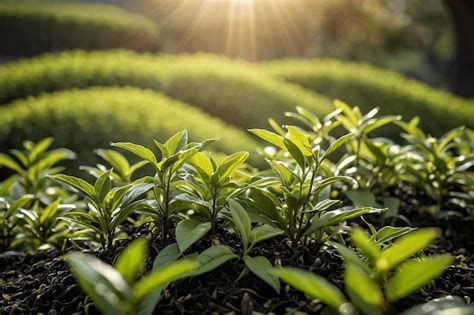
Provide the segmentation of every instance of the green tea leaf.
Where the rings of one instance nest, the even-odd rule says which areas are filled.
[[[119,142],[115,143],[111,143],[112,146],[124,149],[147,161],[151,163],[155,166],[158,164],[156,157],[153,152],[149,149],[143,146],[136,144],[128,142]]]
[[[200,254],[198,258],[200,265],[199,269],[194,273],[194,276],[200,275],[208,272],[215,269],[229,260],[239,258],[232,250],[230,247],[223,245],[216,245],[218,246],[213,246],[207,249]]]
[[[247,255],[243,257],[243,258],[246,265],[251,271],[261,279],[271,286],[278,294],[280,291],[280,283],[279,278],[272,265],[268,260],[268,259],[262,256],[252,257]]]
[[[290,154],[295,160],[301,168],[302,169],[304,170],[306,166],[305,158],[299,147],[289,139],[284,139],[284,144],[287,150]]]
[[[133,296],[134,300],[139,301],[145,297],[150,294],[155,290],[168,284],[171,282],[186,276],[188,276],[193,272],[199,267],[199,263],[195,260],[187,259],[182,259],[171,263],[161,268],[157,269],[153,271],[148,275],[144,278],[137,282],[133,288]]]
[[[246,152],[237,152],[225,158],[218,167],[216,171],[218,175],[219,179],[220,182],[224,180],[230,176],[235,171],[241,166],[242,166],[248,157],[250,155]]]
[[[179,248],[182,253],[187,249],[193,244],[199,240],[207,234],[211,228],[211,222],[202,222],[195,219],[184,219],[177,224],[175,234],[177,243]]]
[[[232,217],[232,220],[241,236],[244,245],[248,243],[250,236],[251,226],[251,222],[248,214],[246,210],[237,202],[233,200],[227,200],[230,208],[230,213]]]
[[[345,297],[339,289],[324,278],[313,273],[294,268],[287,267],[275,270],[280,278],[291,286],[314,299],[319,299],[329,306],[336,310],[338,310],[346,301]]]
[[[374,208],[368,207],[363,208],[359,208],[348,210],[335,210],[324,212],[318,219],[314,219],[310,227],[305,234],[310,235],[322,229],[330,226],[335,225],[353,218],[359,217],[365,214],[372,213],[377,213],[381,211],[381,209]]]
[[[437,229],[424,228],[426,229],[419,229],[403,236],[395,241],[390,247],[384,250],[377,265],[377,269],[383,272],[391,270],[399,264],[403,262],[430,244],[438,235]]]
[[[383,294],[375,281],[364,271],[356,265],[350,263],[346,264],[344,281],[346,289],[351,299],[351,301],[355,306],[366,314],[380,315],[383,314],[382,309],[384,301]]]
[[[399,266],[392,277],[390,278],[385,291],[387,298],[391,303],[412,293],[417,291],[437,277],[443,272],[446,267],[450,265],[453,259],[450,255],[439,255],[437,256],[426,257],[421,259],[413,259]]]
[[[374,240],[370,239],[368,235],[360,228],[357,228],[353,230],[351,238],[352,238],[352,241],[371,262],[374,265],[378,263],[380,257],[381,257],[382,253],[380,249]]]
[[[257,243],[274,237],[280,235],[281,235],[285,232],[283,230],[273,227],[267,224],[263,224],[265,225],[258,226],[251,230],[250,235],[249,242],[253,244],[257,244]]]
[[[92,256],[83,253],[75,252],[66,255],[66,259],[70,266],[73,274],[84,292],[94,301],[97,308],[104,314],[113,315],[122,313],[121,305],[121,301],[131,297],[131,290],[125,280],[119,272],[109,265]]]
[[[188,134],[187,130],[183,130],[170,138],[164,143],[164,145],[168,150],[169,154],[171,155],[181,150],[184,150],[188,142]]]
[[[128,245],[119,256],[116,263],[115,262],[115,267],[120,273],[130,286],[132,285],[139,274],[144,270],[148,253],[147,243],[146,239],[142,238],[138,238]]]
[[[417,229],[415,228],[405,227],[401,227],[385,226],[377,232],[377,242],[380,243],[386,243],[413,231]]]
[[[288,131],[288,137],[299,149],[304,156],[311,156],[311,146],[308,137],[301,131],[296,127],[292,126],[286,126],[286,127]]]
[[[167,246],[159,252],[159,253],[156,257],[153,263],[153,269],[155,269],[159,267],[165,266],[178,259],[181,255],[178,244],[174,243]]]
[[[283,142],[284,138],[281,136],[272,132],[262,129],[249,129],[250,132],[253,133],[264,140],[276,146],[277,147],[282,149],[286,149],[286,148]]]
[[[331,144],[328,148],[324,153],[320,160],[321,161],[325,160],[327,157],[338,149],[348,141],[352,138],[353,138],[354,134],[350,133],[351,134],[347,134],[339,138]]]
[[[111,181],[110,177],[112,170],[113,169],[110,169],[99,176],[95,183],[94,188],[96,198],[99,203],[102,203],[107,195],[111,188]]]
[[[56,175],[54,175],[48,176],[53,179],[64,183],[78,190],[83,193],[89,197],[93,200],[96,200],[95,195],[95,191],[93,186],[82,179],[72,176],[60,174]]]

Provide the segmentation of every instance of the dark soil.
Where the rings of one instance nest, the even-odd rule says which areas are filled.
[[[285,285],[279,294],[252,273],[241,274],[245,269],[243,261],[233,260],[215,270],[197,277],[181,280],[167,288],[157,308],[160,314],[191,314],[234,313],[250,314],[254,312],[279,314],[299,312],[314,314],[321,313],[323,305],[317,301],[311,301],[302,294]],[[30,254],[11,252],[0,254],[0,314],[15,314],[36,313],[57,314],[97,314],[92,302],[83,294],[70,273],[67,265],[62,258],[63,252],[55,250]],[[426,249],[425,254],[452,253],[456,258],[454,264],[440,277],[427,286],[420,292],[400,301],[395,305],[394,313],[398,313],[415,305],[450,294],[470,298],[474,298],[474,262],[473,255],[474,243],[472,222],[457,220],[435,220],[432,216],[415,211],[417,204],[413,204],[413,200],[423,196],[410,195],[404,200],[402,213],[410,218],[410,225],[418,227],[439,226],[443,233],[437,242]],[[250,253],[255,256],[263,255],[275,264],[298,267],[318,273],[342,289],[344,264],[340,256],[332,248],[324,248],[319,251],[309,246],[290,249],[284,238],[277,238],[262,243]],[[231,246],[239,254],[241,250],[240,240],[233,234],[225,231],[219,231],[214,238],[206,238],[193,245],[189,252],[200,252],[215,244],[225,244]],[[118,255],[131,240],[141,235],[151,236],[146,228],[142,228],[127,239],[119,241],[108,252],[94,253],[103,260],[112,264]],[[155,257],[157,253],[175,240],[170,239],[163,243],[159,238],[150,243],[150,257]],[[379,229],[384,223],[380,217],[373,216],[366,218]],[[402,220],[385,223],[397,225],[407,225]],[[151,269],[153,258],[148,260],[148,269]]]

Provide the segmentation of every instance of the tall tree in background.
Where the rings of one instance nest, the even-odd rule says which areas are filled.
[[[445,0],[445,3],[451,13],[456,42],[456,50],[453,62],[453,69],[451,76],[450,88],[455,93],[467,97],[474,97],[474,0]]]

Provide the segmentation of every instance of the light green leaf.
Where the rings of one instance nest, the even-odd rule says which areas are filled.
[[[182,253],[187,249],[193,244],[199,240],[207,234],[211,228],[211,222],[202,222],[195,219],[184,219],[179,222],[176,227],[175,234],[177,243],[179,248]]]
[[[191,157],[190,162],[196,169],[209,177],[211,176],[214,170],[212,164],[205,154],[201,152],[197,152],[196,154]]]
[[[188,134],[187,130],[183,130],[170,138],[164,143],[164,145],[168,150],[169,154],[171,155],[179,151],[184,149],[186,147],[188,140]]]
[[[109,265],[92,256],[86,254],[75,252],[66,255],[66,259],[70,266],[73,274],[84,292],[94,301],[96,306],[103,314],[114,315],[122,313],[122,301],[131,297],[131,290],[125,280],[119,272]]]
[[[144,270],[148,253],[147,241],[143,238],[138,238],[128,245],[119,256],[116,263],[115,262],[115,267],[120,273],[129,285],[133,285],[138,275]]]
[[[378,264],[380,258],[382,254],[380,249],[374,240],[370,239],[368,235],[360,228],[357,228],[353,230],[351,237],[352,241],[371,262],[373,265]]]
[[[286,267],[280,269],[276,269],[276,272],[282,280],[303,293],[314,299],[319,299],[334,309],[337,310],[347,301],[341,291],[335,286],[322,277],[313,273],[294,268]]]
[[[234,253],[230,247],[223,245],[216,245],[218,246],[213,246],[207,249],[200,254],[198,258],[200,265],[199,269],[194,273],[194,276],[200,275],[208,272],[215,269],[229,260],[238,258],[238,256]]]
[[[43,224],[50,218],[51,218],[55,217],[59,209],[60,201],[59,199],[54,202],[50,204],[44,209],[39,218],[39,222],[41,226]]]
[[[22,168],[16,161],[6,154],[0,153],[0,167],[3,166],[8,168],[20,174],[24,173]]]
[[[158,162],[157,163],[156,157],[152,151],[146,147],[128,142],[119,142],[115,143],[111,143],[112,146],[124,149],[147,161],[152,163],[155,167],[156,166]]]
[[[295,160],[301,168],[302,169],[304,170],[306,166],[305,158],[299,147],[289,139],[284,139],[284,144],[287,150],[290,154]]]
[[[218,175],[219,179],[220,182],[228,178],[235,171],[241,166],[242,166],[248,157],[250,155],[246,152],[237,152],[227,157],[221,162],[216,171]]]
[[[247,130],[254,134],[266,141],[282,149],[286,149],[286,148],[283,142],[283,137],[279,135],[269,131],[262,129],[251,129]]]
[[[166,285],[173,281],[189,275],[193,272],[199,267],[199,263],[195,260],[187,259],[182,259],[171,263],[161,268],[153,270],[149,275],[137,282],[133,288],[133,296],[134,300],[139,301],[148,295],[152,293],[157,289]]]
[[[346,264],[344,281],[346,289],[351,299],[351,301],[355,306],[366,314],[380,315],[383,314],[382,309],[384,301],[383,295],[377,284],[365,271],[353,264]]]
[[[377,269],[382,272],[385,272],[391,270],[399,264],[403,262],[430,244],[438,235],[437,229],[424,228],[426,229],[419,229],[403,236],[395,241],[390,247],[384,250],[377,265]]]
[[[129,174],[130,170],[130,165],[127,159],[120,153],[113,150],[101,149],[96,149],[95,153],[110,164],[113,168],[123,176],[127,176]]]
[[[358,266],[361,269],[368,274],[371,272],[371,271],[368,265],[362,261],[358,254],[353,250],[340,244],[333,242],[329,241],[328,244],[329,244],[337,249],[338,253],[342,256],[346,264],[346,265],[351,264]]]
[[[78,190],[86,195],[92,199],[92,200],[96,200],[94,187],[90,184],[82,179],[72,176],[60,174],[56,175],[49,176],[49,177],[55,180],[59,181],[68,185]]]
[[[401,265],[390,279],[388,283],[385,291],[387,298],[391,303],[412,293],[417,291],[437,277],[443,272],[446,267],[450,265],[453,259],[450,255],[439,255],[437,256],[426,257],[421,259],[413,259]]]
[[[246,265],[251,271],[261,279],[271,286],[278,294],[280,291],[280,283],[279,278],[272,265],[268,260],[268,259],[262,256],[252,257],[247,255],[243,257],[243,258]]]
[[[300,130],[296,127],[292,126],[286,126],[286,127],[288,131],[288,137],[299,149],[304,156],[311,156],[311,146],[308,137]]]

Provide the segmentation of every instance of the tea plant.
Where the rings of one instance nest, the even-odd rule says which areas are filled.
[[[18,181],[25,192],[40,195],[37,197],[44,196],[44,194],[40,194],[49,184],[47,180],[47,176],[61,172],[64,169],[55,165],[63,160],[75,158],[75,154],[71,151],[63,148],[48,151],[54,140],[51,138],[46,138],[36,143],[29,141],[23,141],[24,151],[14,150],[10,150],[12,157],[0,152],[0,167],[5,167],[15,172],[18,176]]]
[[[2,197],[0,199],[0,233],[1,247],[2,251],[9,249],[14,239],[18,233],[20,220],[18,214],[21,209],[30,207],[33,202],[35,198],[33,194],[26,194],[21,196],[17,199],[6,198]],[[3,189],[8,183],[2,182]],[[14,232],[16,228],[17,232]]]
[[[221,211],[224,207],[228,198],[232,195],[236,195],[245,190],[246,175],[243,179],[239,179],[234,175],[245,162],[248,156],[248,152],[238,152],[222,159],[220,163],[217,163],[212,156],[198,152],[190,158],[188,162],[190,166],[183,177],[184,181],[180,188],[184,192],[176,197],[176,199],[186,202],[191,209],[195,210],[196,214],[202,216],[210,223],[211,233],[215,235]]]
[[[473,160],[472,155],[456,155],[455,152],[457,146],[456,139],[460,138],[464,131],[464,128],[456,128],[444,134],[441,138],[437,139],[426,134],[418,127],[419,119],[415,118],[409,122],[398,122],[398,124],[406,133],[402,135],[410,144],[410,151],[407,157],[410,161],[406,163],[405,162],[403,180],[413,185],[424,192],[433,200],[434,204],[430,206],[426,206],[426,209],[434,215],[449,215],[453,213],[446,204],[451,197],[457,197],[458,201],[466,196],[469,201],[469,196],[455,194],[457,186],[467,191],[473,187],[468,183],[472,173]]]
[[[156,172],[153,180],[154,184],[152,187],[154,198],[154,203],[146,210],[146,214],[150,216],[159,227],[162,239],[165,240],[169,237],[169,226],[171,218],[179,212],[183,210],[182,204],[179,200],[175,198],[177,194],[176,186],[182,182],[179,175],[179,171],[183,164],[197,153],[216,140],[207,140],[202,143],[188,142],[188,135],[187,131],[182,131],[171,137],[163,144],[155,140],[155,144],[160,151],[162,156],[160,162],[151,150],[143,146],[131,143],[112,143],[113,146],[127,150],[153,166]]]
[[[418,258],[409,259],[429,244],[438,235],[434,229],[420,229],[409,233],[399,238],[391,244],[382,249],[360,229],[355,229],[352,234],[352,240],[363,257],[363,259],[353,250],[338,244],[333,243],[345,261],[344,284],[352,305],[348,304],[347,299],[339,289],[320,276],[306,271],[285,267],[276,271],[282,280],[313,298],[318,298],[335,311],[344,314],[352,313],[352,306],[367,314],[383,314],[390,313],[390,304],[412,293],[417,291],[440,275],[452,261],[452,257],[448,255],[423,256]]]
[[[133,212],[148,206],[145,202],[137,199],[153,187],[153,184],[146,184],[128,185],[114,188],[112,187],[111,178],[112,168],[98,177],[93,186],[84,180],[76,177],[61,174],[50,176],[50,177],[71,187],[84,194],[88,200],[87,205],[87,211],[70,211],[62,218],[70,223],[81,226],[91,232],[91,238],[98,241],[103,249],[110,248],[115,240],[120,226],[129,216]]]
[[[25,246],[35,249],[40,248],[45,248],[48,246],[55,246],[62,247],[65,242],[74,239],[73,226],[68,225],[61,219],[65,214],[76,207],[70,204],[61,204],[59,199],[44,208],[39,207],[38,202],[30,209],[19,209],[17,214],[18,218],[21,222],[21,227],[24,232],[24,235],[20,235],[15,243],[26,243]]]
[[[152,314],[153,310],[148,307],[149,300],[156,292],[160,292],[172,282],[181,278],[191,275],[199,266],[197,261],[189,259],[182,259],[155,270],[142,277],[145,267],[146,259],[148,254],[147,243],[144,239],[136,239],[119,256],[114,267],[107,264],[92,256],[78,252],[74,252],[66,255],[66,259],[69,264],[74,275],[84,292],[94,301],[97,308],[104,314],[114,315],[119,314]]]
[[[128,161],[126,157],[119,152],[109,149],[98,149],[94,152],[109,164],[113,171],[112,171],[110,175],[117,185],[124,185],[132,183],[132,177],[137,171],[149,163],[146,161],[140,161],[136,163],[132,164]],[[108,170],[108,168],[100,163],[95,167],[91,167],[83,166],[79,168],[89,172],[93,176],[97,178],[102,174]]]
[[[259,187],[251,188],[248,195],[249,199],[244,205],[262,222],[283,230],[293,245],[299,244],[303,238],[306,242],[308,237],[315,237],[319,245],[330,235],[329,228],[349,219],[369,213],[379,212],[381,210],[368,207],[348,210],[346,209],[328,210],[339,202],[329,199],[330,186],[340,181],[355,182],[352,178],[345,176],[333,176],[322,179],[319,174],[322,163],[334,152],[353,137],[353,134],[347,134],[332,142],[324,152],[315,139],[311,141],[307,133],[295,126],[286,126],[287,132],[285,137],[263,129],[251,129],[253,133],[284,151],[291,157],[284,160],[267,160],[273,172],[274,181],[270,181],[266,187]]]
[[[230,211],[230,215],[236,231],[239,235],[243,246],[242,254],[242,258],[248,269],[259,277],[275,289],[277,293],[280,291],[280,285],[278,280],[278,276],[274,273],[271,262],[264,256],[251,257],[249,253],[257,243],[273,238],[284,233],[283,231],[266,224],[252,228],[250,218],[246,210],[237,202],[233,200],[228,200]]]

